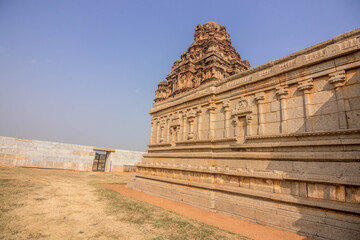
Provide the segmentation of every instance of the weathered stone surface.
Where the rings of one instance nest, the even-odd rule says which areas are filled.
[[[266,64],[200,85],[194,86],[181,94],[166,95],[163,99],[158,98],[151,111],[152,126],[149,149],[141,163],[137,164],[137,176],[128,186],[138,190],[184,202],[257,222],[321,239],[359,239],[360,233],[360,110],[360,28]],[[173,76],[178,76],[175,70]]]

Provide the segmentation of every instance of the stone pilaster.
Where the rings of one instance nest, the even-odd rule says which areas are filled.
[[[187,140],[187,117],[186,112],[183,112],[181,116],[182,118],[181,136],[181,141],[183,141]]]
[[[214,119],[215,108],[216,110],[215,104],[211,104],[207,109],[209,113],[209,139],[211,140],[213,139],[215,134],[214,133],[214,123],[215,117]]]
[[[237,120],[235,119],[233,119],[231,123],[232,123],[233,127],[233,135],[236,139],[237,138],[239,134],[239,130],[237,126],[238,126]]]
[[[154,135],[155,123],[153,119],[152,118],[151,124],[150,139],[149,143],[152,144],[154,144],[154,140],[155,134]]]
[[[308,132],[312,131],[313,127],[312,129],[311,114],[311,100],[310,95],[312,87],[313,89],[313,84],[312,79],[307,81],[299,83],[298,88],[298,90],[303,92],[303,103],[304,115],[304,119],[305,131]]]
[[[197,134],[196,139],[200,140],[200,134],[202,121],[201,120],[201,108],[197,108],[199,109],[196,109],[196,114],[197,126],[197,130],[196,128]]]
[[[169,143],[169,126],[170,118],[166,117],[165,122],[165,137],[164,141],[165,143]]]
[[[190,110],[187,116],[187,121],[189,124],[188,128],[189,126],[187,137],[188,140],[193,140],[195,135],[194,133],[194,129],[196,113],[194,109],[193,109],[191,110]]]
[[[259,93],[255,94],[255,100],[257,105],[258,113],[258,135],[262,135],[264,134],[264,130],[263,121],[264,123],[263,116],[263,107],[262,105],[265,99],[264,96],[264,92]]]
[[[188,118],[189,126],[189,132],[187,138],[189,140],[195,139],[194,138],[194,130],[195,118]]]
[[[161,125],[160,128],[160,143],[164,143],[164,127],[165,129],[164,125]]]
[[[288,89],[285,88],[287,87],[281,87],[276,90],[276,94],[278,97],[280,105],[280,132],[283,133],[287,133],[287,124],[286,105],[286,100],[288,93]]]
[[[176,135],[175,140],[177,143],[180,139],[180,126],[177,126],[175,132],[175,137]]]
[[[156,143],[155,141],[156,144],[160,142],[160,121],[158,118],[156,121]]]
[[[170,142],[172,146],[175,146],[176,136],[176,129],[175,127],[171,127],[170,130],[171,139]]]
[[[343,94],[342,87],[344,84],[346,79],[345,76],[345,71],[343,70],[330,74],[329,75],[329,82],[334,85],[337,105],[337,111],[338,117],[339,129],[347,129],[348,127],[346,116],[345,106]]]
[[[225,100],[223,104],[224,114],[224,130],[223,137],[226,138],[229,136],[229,132],[228,134],[229,128],[228,130],[230,123],[229,124],[231,115],[230,109],[230,105],[228,99],[226,102]]]
[[[247,132],[246,132],[245,136],[251,136],[252,134],[252,117],[251,115],[247,115],[246,118],[246,128]]]

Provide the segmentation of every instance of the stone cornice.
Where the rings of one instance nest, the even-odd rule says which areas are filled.
[[[334,131],[318,132],[311,132],[293,133],[285,134],[267,135],[251,136],[247,136],[246,139],[263,139],[276,138],[295,137],[317,136],[331,135],[344,134],[349,134],[360,133],[360,129],[350,129],[346,130],[338,130]]]

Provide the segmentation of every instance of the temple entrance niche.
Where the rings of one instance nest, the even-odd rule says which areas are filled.
[[[170,137],[171,141],[170,139],[171,142],[170,142],[172,146],[175,146],[175,144],[178,140],[179,142],[179,137],[180,127],[178,126],[173,126],[175,127],[170,127],[170,133],[171,139]]]
[[[234,129],[234,136],[237,140],[237,143],[241,144],[245,142],[245,137],[251,135],[251,122],[252,118],[251,115],[252,111],[250,106],[247,100],[242,97],[237,102],[235,108],[232,112],[233,121],[232,121]]]
[[[170,142],[172,146],[175,146],[175,144],[178,140],[179,142],[180,126],[180,121],[178,113],[174,113],[176,114],[173,114],[170,122],[170,126],[169,130],[170,136]]]
[[[239,116],[236,120],[236,128],[235,135],[237,139],[237,143],[239,143],[241,144],[245,142],[245,136],[247,135],[246,126],[246,117],[244,116],[240,117]]]

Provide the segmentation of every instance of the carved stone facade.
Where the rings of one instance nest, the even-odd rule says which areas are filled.
[[[160,102],[210,82],[224,79],[227,77],[251,68],[248,61],[241,61],[240,56],[232,46],[229,34],[227,32],[225,27],[213,22],[210,22],[203,25],[196,25],[195,30],[194,43],[181,56],[181,60],[176,60],[172,67],[172,72],[166,77],[167,81],[163,81],[158,84],[158,88],[155,93],[155,103]]]
[[[321,239],[359,239],[360,233],[360,28],[324,42],[292,54],[280,59],[198,87],[190,91],[156,103],[150,111],[152,119],[152,133],[149,148],[141,163],[137,165],[137,176],[128,186],[135,189],[264,224]],[[195,35],[196,39],[202,39],[200,35]]]

